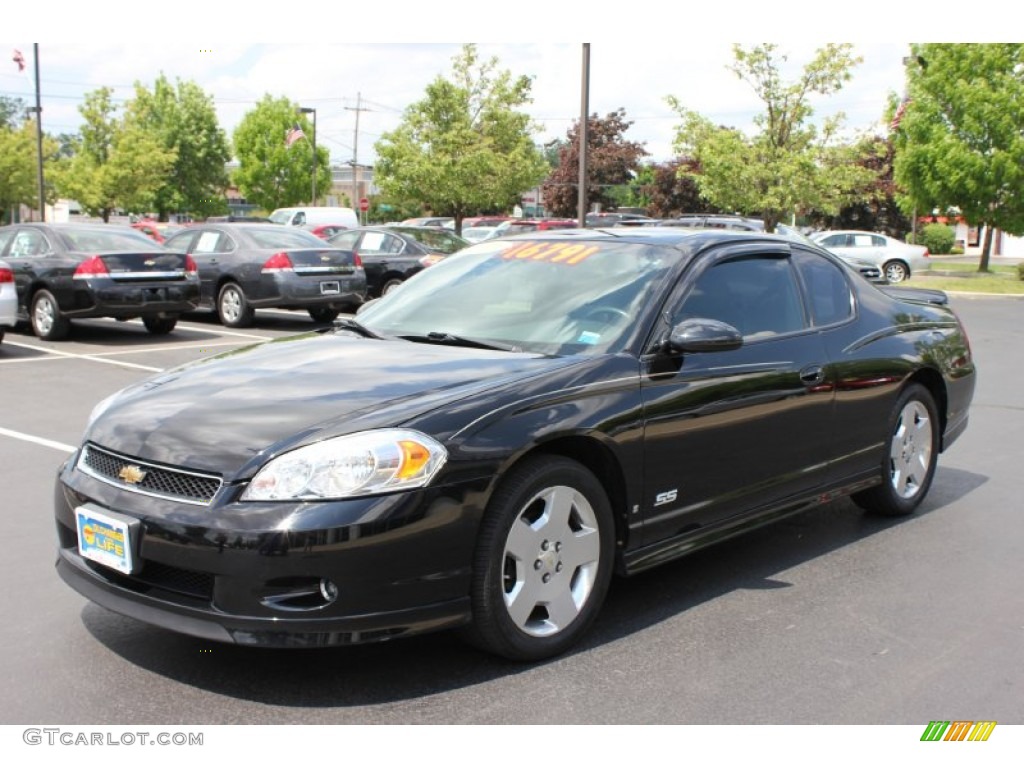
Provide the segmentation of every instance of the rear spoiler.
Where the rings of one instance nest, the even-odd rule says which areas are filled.
[[[888,295],[896,299],[920,303],[927,303],[942,306],[948,306],[949,302],[948,295],[944,292],[939,290],[918,288],[908,288],[896,286],[879,286],[879,289]]]

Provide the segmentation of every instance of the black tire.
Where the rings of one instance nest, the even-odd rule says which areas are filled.
[[[852,496],[854,502],[870,513],[886,516],[903,516],[912,513],[926,496],[935,473],[939,449],[940,424],[934,398],[926,388],[919,384],[911,384],[902,393],[897,401],[890,418],[887,436],[887,447],[880,466],[880,484]]]
[[[614,551],[614,521],[605,490],[591,472],[577,462],[563,457],[546,456],[529,459],[511,470],[498,487],[485,512],[474,557],[471,594],[473,623],[466,633],[472,643],[490,652],[517,661],[534,661],[558,655],[579,641],[597,616],[606,595],[611,576]]]
[[[312,320],[319,323],[329,323],[336,319],[341,311],[328,307],[312,307],[307,310]]]
[[[883,269],[883,275],[888,282],[893,284],[902,282],[908,279],[910,275],[908,266],[900,260],[893,260],[884,264]]]
[[[218,295],[217,306],[217,314],[223,326],[235,328],[251,327],[254,317],[254,310],[249,304],[240,286],[233,282],[228,282],[222,286]]]
[[[70,321],[61,315],[58,303],[52,294],[45,289],[37,291],[32,299],[30,311],[30,319],[33,332],[40,339],[51,341],[57,341],[66,338],[70,331]]]
[[[178,321],[178,317],[169,317],[165,318],[159,317],[143,317],[143,323],[147,330],[154,335],[167,335],[173,331]]]
[[[5,332],[1,329],[0,330],[0,343],[4,342],[3,341]]]

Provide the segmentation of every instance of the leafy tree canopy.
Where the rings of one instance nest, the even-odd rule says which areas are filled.
[[[407,107],[400,125],[393,131],[384,134],[376,144],[378,159],[375,169],[375,181],[385,195],[398,200],[417,201],[437,215],[450,215],[456,219],[456,231],[461,232],[462,218],[487,210],[506,210],[515,204],[523,192],[539,183],[546,171],[546,162],[531,140],[534,129],[528,115],[519,109],[530,101],[531,80],[525,76],[514,78],[508,70],[499,71],[497,58],[481,61],[474,45],[466,45],[454,59],[451,78],[438,77],[427,86],[425,98]]]
[[[642,143],[627,141],[624,135],[633,122],[626,120],[625,110],[621,108],[600,119],[595,113],[587,120],[587,181],[586,200],[588,211],[596,204],[603,208],[614,208],[618,202],[614,188],[620,185],[628,185],[633,181],[641,160],[647,154]],[[543,184],[544,207],[556,215],[576,218],[578,211],[580,122],[576,121],[569,129],[566,142],[560,145],[559,165]]]
[[[24,204],[34,208],[38,208],[38,178],[36,125],[34,120],[25,120],[16,127],[0,125],[0,220],[4,219],[7,212],[18,205]],[[44,165],[49,165],[57,151],[57,144],[53,139],[44,136],[43,145]],[[49,203],[55,198],[49,185],[43,192]]]
[[[235,154],[241,166],[234,172],[234,182],[247,199],[267,211],[294,205],[312,198],[313,155],[311,142],[312,128],[305,115],[299,112],[299,106],[286,98],[275,98],[268,94],[244,116],[233,134]],[[329,190],[332,181],[329,163],[329,151],[322,147],[317,147],[317,190]],[[301,128],[306,137],[287,146],[286,138],[295,124]]]
[[[716,126],[697,113],[687,109],[673,96],[667,99],[683,120],[677,132],[676,150],[700,163],[702,172],[684,171],[697,181],[702,196],[721,209],[761,215],[769,232],[785,215],[813,209],[834,214],[842,205],[860,197],[873,178],[873,170],[856,163],[856,148],[836,141],[844,116],[840,113],[822,121],[820,128],[810,120],[814,113],[809,101],[812,94],[829,95],[838,92],[851,76],[850,71],[858,62],[849,44],[830,44],[820,49],[794,82],[785,82],[781,70],[788,58],[770,43],[747,49],[734,45],[735,62],[730,69],[753,88],[765,109],[753,118],[757,133],[749,137],[734,128]]]
[[[108,88],[101,88],[87,94],[80,110],[85,122],[80,131],[81,140],[74,155],[61,161],[55,172],[55,186],[62,195],[77,200],[85,211],[106,221],[116,209],[140,212],[152,210],[157,194],[171,171],[176,157],[175,150],[165,148],[152,132],[140,124],[132,113],[118,117],[111,99],[112,91]]]
[[[135,99],[127,107],[138,127],[151,133],[164,148],[176,154],[173,169],[155,195],[154,207],[163,221],[173,212],[187,212],[204,217],[224,210],[224,191],[229,181],[225,165],[231,159],[226,135],[219,125],[212,99],[195,82],[178,80],[173,86],[162,73],[151,91],[137,82]]]
[[[971,223],[987,226],[979,270],[988,270],[993,228],[1017,235],[1024,234],[1024,99],[1024,45],[1017,43],[985,44],[922,44],[913,46],[907,65],[908,96],[895,135],[895,179],[904,191],[904,210],[957,209]]]

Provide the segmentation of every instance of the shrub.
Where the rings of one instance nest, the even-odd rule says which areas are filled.
[[[1024,262],[1022,262],[1017,264],[1018,278],[1024,282]]]
[[[936,255],[951,254],[955,241],[955,232],[953,228],[945,224],[932,223],[924,226],[918,236],[918,242],[926,246],[931,254]]]

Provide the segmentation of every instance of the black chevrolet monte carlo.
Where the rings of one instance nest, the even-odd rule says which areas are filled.
[[[769,521],[848,495],[872,513],[905,516],[924,500],[939,456],[966,428],[976,373],[965,331],[941,292],[875,287],[826,251],[762,233],[657,229],[555,232],[480,243],[444,260],[329,329],[266,343],[170,370],[115,394],[95,407],[81,447],[61,470],[55,493],[60,575],[72,587],[102,606],[149,623],[206,639],[260,646],[310,647],[390,639],[416,632],[461,627],[474,643],[504,657],[533,661],[563,652],[579,640],[600,611],[612,574],[630,575]]]

